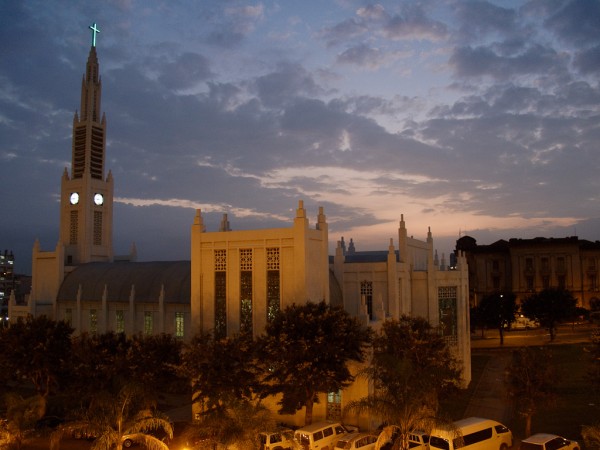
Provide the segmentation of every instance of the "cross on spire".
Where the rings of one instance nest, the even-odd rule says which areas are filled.
[[[99,33],[100,33],[100,31],[97,27],[97,25],[98,24],[94,23],[88,28],[92,30],[92,47],[95,47],[96,45],[96,34]]]

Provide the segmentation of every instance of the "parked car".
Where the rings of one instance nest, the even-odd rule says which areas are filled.
[[[422,431],[414,431],[409,434],[409,440],[408,444],[410,450],[429,450],[429,435]],[[393,447],[393,443],[397,437],[397,431],[390,437],[391,441],[386,442],[382,445],[381,450],[389,450]]]
[[[409,448],[412,450],[429,450],[429,435],[422,431],[415,431],[409,434]]]
[[[290,429],[285,428],[276,431],[270,432],[263,432],[259,433],[259,436],[261,444],[261,450],[290,450],[294,448],[294,431]]]
[[[368,433],[353,432],[339,438],[334,448],[336,449],[353,450],[357,449],[366,450],[374,450],[377,440],[377,436],[372,434]]]
[[[137,445],[139,443],[134,439],[133,435],[126,435],[123,437],[122,446],[124,448],[129,448],[133,446],[133,445]]]
[[[519,450],[579,450],[581,447],[577,441],[573,441],[557,435],[545,433],[537,433],[521,441]]]

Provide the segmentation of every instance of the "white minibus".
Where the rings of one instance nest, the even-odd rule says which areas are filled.
[[[473,417],[461,420],[455,422],[451,425],[434,429],[431,433],[429,441],[430,450],[453,450],[465,448],[463,450],[506,450],[513,446],[513,438],[512,433],[507,427],[496,421],[482,418]]]

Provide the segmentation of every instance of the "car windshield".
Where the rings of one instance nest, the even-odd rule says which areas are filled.
[[[343,440],[340,440],[336,443],[335,448],[340,449],[351,449],[352,447],[352,446],[351,442]]]
[[[430,447],[438,448],[444,450],[449,450],[449,442],[445,439],[435,436],[431,436],[430,439],[429,443]]]

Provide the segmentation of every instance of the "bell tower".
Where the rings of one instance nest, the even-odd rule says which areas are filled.
[[[64,246],[64,262],[66,266],[98,261],[113,261],[112,236],[113,194],[113,180],[111,172],[105,177],[106,137],[106,117],[101,112],[101,80],[99,74],[99,66],[96,50],[96,34],[100,32],[95,23],[90,28],[92,32],[92,43],[87,61],[85,74],[82,81],[80,111],[73,115],[72,156],[70,174],[66,167],[62,177],[61,189],[60,240]]]

